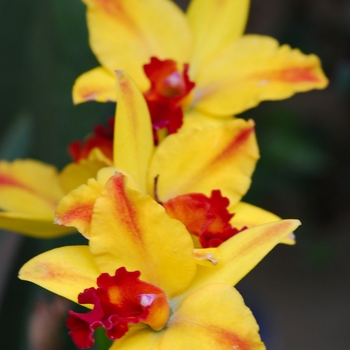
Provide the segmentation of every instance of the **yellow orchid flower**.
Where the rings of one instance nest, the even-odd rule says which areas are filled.
[[[93,332],[96,327],[106,328],[106,335],[114,341],[110,349],[180,350],[199,347],[203,349],[265,349],[258,333],[258,325],[237,291],[232,287],[245,275],[277,244],[291,233],[300,223],[296,220],[285,220],[249,229],[223,243],[220,247],[193,251],[193,243],[187,231],[179,221],[169,218],[164,209],[149,196],[129,188],[125,183],[126,178],[118,173],[109,178],[94,205],[91,223],[89,246],[71,246],[58,248],[44,253],[27,262],[19,271],[19,278],[35,283],[55,293],[93,309],[85,315],[71,312],[67,322],[73,340],[78,347],[84,348],[93,346]]]
[[[104,102],[116,100],[114,70],[118,69],[127,71],[137,84],[146,97],[151,113],[154,128],[159,129],[166,126],[171,134],[181,125],[183,110],[189,118],[184,121],[192,126],[197,125],[204,114],[210,118],[205,120],[214,123],[212,116],[226,121],[228,117],[254,107],[264,100],[278,100],[287,98],[298,92],[303,92],[313,89],[323,89],[328,83],[317,56],[313,55],[305,55],[297,49],[292,49],[287,45],[280,46],[276,40],[268,36],[256,35],[243,35],[249,8],[250,0],[192,0],[185,14],[170,0],[83,0],[87,7],[87,17],[90,45],[101,66],[85,73],[76,80],[73,89],[73,99],[75,103],[93,100]]]
[[[96,149],[91,154],[89,160],[82,159],[78,164],[69,164],[60,174],[55,167],[39,161],[29,159],[23,160],[16,160],[12,162],[0,161],[0,228],[24,234],[32,237],[41,238],[52,238],[71,233],[76,230],[68,227],[59,226],[54,224],[54,216],[57,205],[64,196],[78,186],[84,183],[90,178],[96,176],[97,171],[107,164],[111,164]]]
[[[11,169],[13,175],[5,174],[4,181],[0,182],[0,192],[4,193],[0,206],[7,211],[0,214],[0,226],[36,237],[49,238],[70,232],[67,228],[53,225],[54,210],[64,195],[77,188],[63,199],[58,208],[56,222],[66,226],[74,225],[80,218],[75,209],[80,205],[80,214],[90,216],[93,204],[104,184],[115,170],[125,173],[133,186],[144,194],[148,193],[164,204],[170,216],[180,219],[171,210],[167,202],[179,196],[194,193],[210,196],[213,190],[219,189],[225,197],[229,198],[230,207],[226,209],[228,203],[222,208],[227,213],[224,226],[229,230],[221,229],[226,239],[240,230],[231,229],[231,225],[240,229],[278,220],[276,215],[239,201],[250,186],[251,176],[259,155],[254,133],[254,122],[237,119],[222,124],[210,125],[184,130],[168,137],[158,146],[154,148],[150,117],[145,101],[141,93],[129,77],[124,72],[118,72],[117,92],[119,97],[114,136],[114,142],[92,139],[84,150],[75,149],[77,163],[68,164],[60,174],[43,163],[31,161],[17,161],[0,169]],[[82,195],[79,191],[86,191],[85,187],[80,188],[88,179],[96,177],[98,170],[113,164],[113,169],[101,173],[98,187],[92,180],[88,183],[91,198],[87,203],[86,195]],[[36,204],[55,190],[55,197],[48,203],[44,201],[45,207]],[[20,178],[27,181],[16,185],[15,177],[18,172]],[[82,228],[78,226],[79,231],[89,237],[88,227]],[[88,159],[80,158],[82,152],[87,154]],[[30,212],[23,209],[23,205],[28,205]],[[227,210],[236,214],[232,219]],[[213,220],[213,213],[209,213],[209,220]],[[154,179],[158,179],[156,187]],[[72,209],[75,214],[70,216]],[[188,210],[184,206],[182,211]]]
[[[56,223],[66,226],[75,226],[85,237],[90,238],[90,222],[95,202],[108,179],[117,171],[127,175],[130,186],[145,194],[149,194],[160,203],[163,203],[169,215],[183,222],[189,230],[186,217],[194,218],[194,211],[196,211],[197,224],[203,224],[198,230],[211,224],[211,233],[221,232],[225,238],[213,241],[203,236],[202,246],[215,246],[245,228],[279,220],[278,216],[259,208],[239,201],[250,186],[251,176],[259,156],[254,131],[254,122],[238,119],[215,125],[205,125],[200,128],[183,130],[164,139],[160,145],[154,148],[150,117],[145,100],[136,85],[125,72],[117,71],[117,85],[118,103],[115,121],[113,159],[113,167],[104,169],[99,172],[96,179],[90,179],[87,184],[78,187],[62,199],[57,208]],[[198,206],[193,209],[194,197],[198,200]],[[218,212],[219,220],[214,219]],[[199,219],[200,210],[203,215]],[[234,217],[230,212],[237,213]],[[287,243],[294,244],[290,239]],[[233,229],[231,225],[240,229]],[[185,204],[190,203],[191,208]]]

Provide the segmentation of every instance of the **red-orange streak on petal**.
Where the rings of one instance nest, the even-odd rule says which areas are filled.
[[[4,175],[0,175],[0,188],[3,187],[16,187],[20,189],[24,190],[40,198],[47,202],[48,202],[48,204],[54,207],[56,207],[57,203],[57,201],[51,198],[47,197],[30,187],[10,177]]]
[[[93,90],[94,91],[89,91],[91,90],[85,88],[81,88],[80,91],[80,93],[83,99],[87,101],[94,100],[97,98],[98,94],[99,91]]]
[[[236,260],[238,255],[242,255],[244,256],[248,251],[248,253],[253,250],[257,250],[259,246],[265,244],[263,243],[267,241],[274,240],[272,239],[280,233],[278,232],[284,231],[291,224],[288,222],[281,222],[273,228],[269,227],[261,234],[253,240],[248,243],[241,248],[235,258]]]
[[[288,68],[278,71],[273,71],[266,74],[259,75],[259,78],[263,79],[267,79],[287,82],[291,83],[306,82],[320,82],[320,80],[317,76],[313,71],[313,67],[291,67],[293,68]]]
[[[246,341],[242,339],[237,335],[224,329],[217,327],[211,325],[209,330],[208,331],[213,337],[217,339],[218,343],[224,350],[226,345],[228,349],[243,350],[249,350],[252,348]]]
[[[56,264],[51,263],[46,261],[41,261],[43,262],[38,262],[33,266],[33,270],[29,271],[26,271],[25,275],[28,279],[34,279],[34,280],[38,278],[38,273],[40,276],[40,280],[46,280],[57,281],[61,279],[63,280],[72,279],[72,283],[74,283],[74,278],[75,278],[74,274],[70,276],[70,271],[62,269],[58,269]],[[83,274],[79,274],[79,279],[82,284],[84,280],[88,282],[84,284],[93,286],[90,278],[86,276],[86,278]]]
[[[220,327],[212,324],[205,325],[201,324],[194,323],[189,320],[191,327],[196,326],[201,329],[201,331],[209,335],[211,339],[216,341],[219,346],[220,344],[220,349],[250,350],[253,349],[253,344],[249,344],[249,339],[243,339],[238,335]],[[182,323],[186,324],[187,320],[179,319],[175,322],[180,324]]]
[[[105,11],[107,13],[113,16],[118,16],[116,15],[120,14],[120,16],[123,11],[123,8],[119,1],[104,0],[99,0],[97,1]],[[124,18],[128,18],[125,16],[126,14],[125,12],[122,17],[121,15],[120,17]]]
[[[93,203],[88,203],[80,204],[66,211],[61,215],[56,215],[57,224],[65,226],[69,226],[77,220],[85,222],[90,223],[92,218],[94,203],[96,202],[91,202]]]
[[[254,130],[254,127],[250,127],[252,128],[241,130],[240,132],[226,147],[220,154],[211,161],[212,165],[216,165],[215,164],[225,160],[233,156],[235,152],[237,152],[240,148],[242,146],[247,142],[251,134]]]
[[[114,194],[113,198],[114,200],[114,207],[116,215],[122,218],[123,223],[127,228],[129,233],[137,243],[143,244],[143,240],[142,231],[138,224],[138,220],[137,213],[132,206],[129,200],[125,191],[125,183],[124,178],[125,178],[122,174],[118,174],[110,179],[107,185],[107,191],[109,186],[112,187],[110,192]]]
[[[0,175],[0,187],[3,186],[7,186],[16,187],[24,189],[28,191],[32,191],[32,189],[26,186],[22,183],[10,177],[4,176],[5,175]]]

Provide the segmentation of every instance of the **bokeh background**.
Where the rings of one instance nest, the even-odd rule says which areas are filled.
[[[331,84],[327,89],[297,95],[285,101],[263,103],[256,108],[243,113],[242,118],[254,118],[262,157],[254,174],[252,186],[245,200],[270,210],[285,218],[300,218],[304,225],[297,231],[297,246],[279,246],[263,260],[238,286],[259,320],[269,350],[321,349],[344,350],[350,349],[350,192],[350,0],[252,0],[247,32],[273,36],[283,43],[300,48],[303,52],[318,54]],[[112,104],[88,103],[74,107],[71,100],[71,88],[76,76],[96,66],[97,62],[89,48],[84,5],[78,0],[1,0],[0,6],[0,157],[9,160],[26,157],[39,159],[62,168],[69,160],[65,147],[73,140],[83,138],[96,123],[104,121],[115,112]],[[35,286],[17,279],[17,272],[21,265],[33,256],[52,247],[83,242],[79,236],[65,238],[52,241],[42,241],[7,232],[0,232],[0,349],[33,350],[73,349],[63,324],[68,305]],[[50,334],[46,343],[41,334]],[[177,1],[185,8],[188,1]]]

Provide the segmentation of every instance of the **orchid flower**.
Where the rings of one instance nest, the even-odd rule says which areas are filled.
[[[110,349],[144,349],[175,350],[192,349],[199,345],[203,349],[266,349],[260,339],[256,322],[239,293],[232,287],[245,275],[277,244],[291,233],[300,223],[296,220],[285,220],[248,229],[226,241],[218,248],[193,250],[193,243],[187,231],[179,221],[169,218],[163,207],[150,197],[128,187],[126,177],[118,173],[109,178],[94,205],[92,219],[87,224],[91,226],[89,246],[66,246],[46,252],[32,259],[23,266],[19,274],[20,278],[37,284],[55,293],[93,309],[84,315],[71,311],[67,323],[74,342],[80,349],[93,346],[93,333],[96,327],[105,327],[107,336],[114,341]]]
[[[113,166],[99,170],[96,178],[89,179],[87,183],[77,188],[64,197],[57,206],[56,221],[60,225],[77,227],[78,231],[88,238],[90,237],[90,223],[95,202],[103,189],[106,182],[117,171],[127,176],[130,186],[144,194],[149,194],[166,208],[168,215],[183,222],[189,231],[199,237],[201,247],[216,246],[240,231],[241,229],[279,220],[277,216],[264,210],[239,201],[248,189],[251,181],[251,176],[258,158],[258,149],[255,138],[253,122],[237,119],[218,125],[206,125],[196,129],[187,129],[171,135],[155,148],[153,144],[151,121],[146,102],[137,86],[125,72],[117,71],[117,85],[118,103],[114,127]],[[189,229],[190,226],[195,227],[195,231]],[[215,233],[222,236],[216,239]],[[294,244],[290,239],[287,243]]]
[[[168,0],[83,0],[87,7],[87,17],[90,45],[101,65],[85,73],[78,78],[73,88],[73,99],[76,104],[90,100],[104,102],[116,100],[114,69],[127,71],[144,94],[150,109],[154,128],[159,129],[166,126],[171,134],[182,124],[182,115],[185,111],[185,125],[193,127],[201,123],[205,114],[205,121],[213,123],[215,118],[226,120],[233,115],[254,107],[264,100],[279,100],[287,98],[298,92],[303,92],[313,89],[323,89],[328,83],[320,64],[318,57],[312,54],[306,55],[287,45],[280,46],[276,40],[268,36],[243,34],[248,15],[250,0],[192,0],[185,14],[174,3]]]
[[[149,194],[164,206],[171,217],[179,219],[189,228],[194,211],[189,209],[188,204],[197,200],[196,212],[201,213],[203,220],[197,220],[197,229],[191,232],[200,239],[201,246],[216,246],[244,228],[279,220],[277,216],[264,210],[239,201],[249,188],[256,161],[259,156],[254,131],[254,122],[237,119],[222,124],[206,125],[193,129],[187,129],[169,136],[158,146],[154,148],[150,116],[143,96],[135,84],[126,73],[117,71],[117,90],[119,100],[113,134],[105,138],[95,134],[82,149],[75,147],[72,153],[76,155],[76,162],[67,165],[61,173],[42,163],[31,161],[17,161],[13,163],[7,163],[3,169],[11,169],[2,176],[0,191],[4,194],[0,205],[9,212],[2,212],[0,216],[0,226],[37,237],[48,238],[70,232],[67,226],[74,226],[80,219],[75,208],[80,207],[79,215],[91,217],[94,202],[105,183],[116,170],[126,175],[134,188],[145,194]],[[208,235],[208,227],[223,235],[219,240]],[[89,227],[79,227],[79,231],[89,238]],[[58,204],[56,222],[65,227],[53,225],[54,212]],[[55,190],[55,197],[48,202],[45,197]],[[211,204],[214,191],[219,191],[215,201]],[[35,164],[35,172],[30,176],[26,176],[31,170]],[[22,207],[26,204],[31,211],[27,213]],[[113,166],[104,170],[98,176],[100,168]],[[36,201],[44,202],[45,206],[36,205]],[[198,231],[206,229],[202,236]],[[89,196],[84,194],[88,190]],[[21,181],[16,180],[17,175]]]
[[[90,178],[96,176],[97,171],[104,166],[110,164],[109,160],[96,148],[90,154],[88,159],[81,159],[78,164],[73,163],[67,166],[59,173],[55,167],[39,161],[29,159],[23,160],[18,159],[12,162],[4,161],[0,161],[0,228],[20,233],[37,238],[52,238],[72,233],[73,229],[71,228],[60,226],[54,224],[54,216],[57,205],[62,198],[73,189],[84,183]]]
[[[0,206],[4,211],[0,213],[0,227],[41,238],[49,238],[70,232],[68,228],[53,225],[54,212],[58,203],[67,193],[83,184],[90,178],[95,178],[98,170],[104,167],[114,166],[104,181],[116,170],[123,172],[140,192],[150,194],[164,204],[171,199],[173,203],[175,197],[197,192],[210,197],[212,190],[218,189],[229,198],[230,210],[236,211],[235,205],[249,188],[251,175],[259,155],[254,133],[254,122],[237,119],[221,125],[208,125],[195,129],[188,129],[168,137],[158,146],[154,148],[150,116],[144,98],[130,78],[124,72],[117,72],[117,89],[120,96],[117,111],[113,134],[102,137],[102,131],[96,133],[83,145],[76,143],[71,146],[70,150],[75,162],[67,165],[60,174],[53,167],[40,162],[28,160],[18,160],[12,163],[0,162],[0,191],[1,197]],[[255,220],[254,224],[279,220],[277,216],[252,206],[240,202],[238,214],[233,218],[241,228]],[[66,216],[59,206],[57,221],[66,226],[69,226]],[[82,204],[86,210],[86,198]]]

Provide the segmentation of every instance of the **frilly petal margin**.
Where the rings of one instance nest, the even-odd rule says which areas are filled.
[[[213,189],[220,189],[223,196],[228,197],[231,204],[237,203],[249,188],[251,181],[251,176],[255,168],[256,163],[259,157],[259,153],[254,130],[254,122],[241,119],[236,119],[214,126],[207,126],[200,129],[186,129],[167,137],[156,150],[151,162],[148,178],[148,192],[153,194],[154,179],[159,175],[157,187],[158,197],[162,202],[182,194],[199,192],[209,196]],[[185,146],[187,152],[183,151]]]
[[[52,292],[64,297],[77,303],[78,294],[87,288],[96,287],[96,280],[100,273],[94,262],[88,246],[66,246],[48,251],[33,258],[24,265],[19,272],[19,278],[36,284]]]
[[[246,35],[231,44],[208,63],[206,63],[205,70],[198,71],[194,79],[196,83],[196,89],[194,101],[195,108],[205,113],[220,115],[236,114],[253,107],[265,100],[278,100],[287,98],[298,92],[304,92],[313,89],[322,89],[327,86],[328,81],[323,72],[319,58],[314,54],[306,55],[297,49],[292,49],[287,45],[280,46],[276,40],[270,37],[255,35]]]
[[[90,228],[94,206],[96,200],[102,191],[104,184],[93,178],[90,178],[87,182],[87,184],[83,184],[78,187],[67,194],[58,204],[55,216],[55,223],[59,225],[76,227],[75,228],[88,239],[90,236]]]

